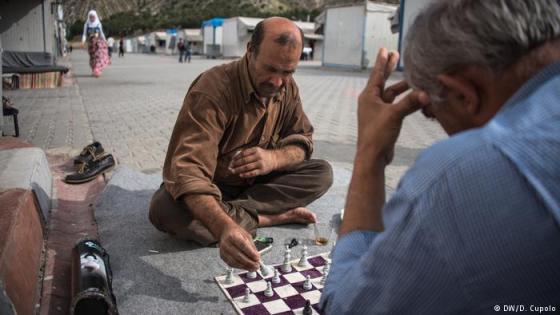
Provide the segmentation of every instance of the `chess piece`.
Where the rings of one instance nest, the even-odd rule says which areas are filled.
[[[330,269],[330,262],[326,262],[325,266],[323,268],[323,274],[328,274],[328,273]]]
[[[283,272],[288,273],[292,271],[292,267],[290,263],[291,257],[291,250],[289,246],[286,246],[286,251],[285,249],[283,264],[281,268]]]
[[[245,294],[242,301],[244,303],[249,303],[250,299],[250,290],[249,288],[245,288]]]
[[[303,284],[303,288],[306,290],[311,290],[312,288],[310,277],[308,274],[306,277],[306,279]]]
[[[307,250],[307,246],[305,245],[304,245],[301,252],[301,257],[298,263],[298,266],[301,267],[306,267],[308,266],[307,255],[308,254]]]
[[[332,257],[336,243],[336,240],[335,242],[334,240],[333,245],[330,252],[329,253],[328,258],[331,259],[332,259]]]
[[[278,271],[275,267],[274,270],[274,275],[271,281],[273,281],[271,282],[277,284],[281,282],[281,280],[279,276]]]
[[[303,310],[303,315],[312,315],[312,312],[310,300],[306,300],[306,302],[305,306]]]
[[[264,290],[264,295],[267,297],[272,297],[274,293],[273,294],[272,286],[270,281],[267,281],[267,287],[265,291]]]
[[[292,267],[290,262],[290,258],[289,255],[286,255],[284,258],[283,264],[281,268],[284,273],[288,273],[292,271]]]
[[[297,239],[293,238],[290,243],[289,245],[288,243],[288,248],[290,249],[298,245],[299,243]]]
[[[250,271],[246,274],[247,278],[251,279],[255,279],[257,276],[257,272],[255,271]]]
[[[320,284],[323,286],[325,286],[326,281],[327,277],[328,274],[326,273],[324,273],[320,281]]]
[[[269,267],[264,264],[265,263],[260,262],[260,270],[263,277],[265,277],[269,276],[271,272]]]
[[[225,280],[225,284],[232,284],[234,281],[233,268],[228,268],[227,273]]]

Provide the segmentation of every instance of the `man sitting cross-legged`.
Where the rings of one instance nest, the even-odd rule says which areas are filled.
[[[171,137],[163,172],[164,182],[154,195],[150,207],[150,220],[156,228],[182,239],[193,240],[204,245],[219,241],[221,258],[231,266],[248,270],[257,270],[260,257],[253,244],[251,235],[259,227],[291,223],[315,223],[315,215],[305,206],[323,195],[332,184],[332,169],[326,161],[310,159],[313,147],[312,138],[313,129],[302,108],[297,86],[292,77],[296,69],[302,49],[303,34],[293,22],[283,18],[273,17],[258,24],[248,45],[248,53],[239,60],[210,69],[195,80],[188,91]]]

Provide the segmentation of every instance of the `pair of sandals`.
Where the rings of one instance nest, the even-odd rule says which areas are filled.
[[[100,142],[96,141],[84,147],[81,153],[74,158],[74,164],[76,168],[76,172],[66,176],[64,182],[71,184],[78,184],[90,181],[94,179],[99,175],[109,171],[113,169],[116,163],[112,154],[106,154],[104,149]]]

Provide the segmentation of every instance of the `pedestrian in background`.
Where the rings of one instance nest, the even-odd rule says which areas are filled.
[[[115,41],[113,37],[109,37],[107,40],[108,50],[108,54],[110,60],[112,57],[112,53]]]
[[[119,41],[119,57],[124,57],[124,40],[122,36]]]
[[[90,66],[92,70],[92,76],[97,77],[101,76],[102,71],[109,63],[108,51],[106,39],[102,29],[102,26],[99,18],[95,10],[91,10],[88,14],[88,18],[84,26],[82,41],[82,46],[85,46],[86,40],[87,38],[88,51],[90,59]]]
[[[185,44],[182,38],[180,38],[178,42],[177,46],[179,53],[179,63],[183,63],[186,50]]]

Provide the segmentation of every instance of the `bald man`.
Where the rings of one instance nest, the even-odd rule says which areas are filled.
[[[292,77],[296,69],[303,46],[303,33],[292,21],[274,16],[261,22],[256,27],[243,58],[233,62],[215,67],[203,73],[192,83],[186,96],[171,137],[163,170],[163,184],[152,198],[149,217],[155,228],[181,239],[192,240],[206,246],[219,241],[221,258],[231,266],[256,271],[260,258],[251,240],[258,227],[295,223],[306,224],[315,222],[315,215],[305,206],[323,195],[332,184],[332,169],[326,161],[310,159],[313,149],[312,135],[313,129],[303,110],[297,86]]]

